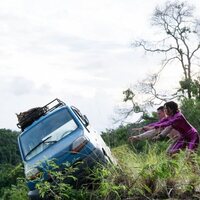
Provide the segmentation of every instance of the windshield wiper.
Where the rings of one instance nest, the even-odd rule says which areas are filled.
[[[40,142],[28,152],[25,156],[26,157],[32,152],[39,146],[44,143],[54,143],[58,141],[47,141],[48,139],[52,137],[53,136],[49,136],[49,137],[42,139],[42,141]]]

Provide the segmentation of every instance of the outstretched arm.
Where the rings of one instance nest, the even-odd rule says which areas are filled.
[[[166,136],[172,131],[173,127],[171,125],[165,128],[155,137],[152,139],[156,140],[160,139]]]
[[[173,127],[171,125],[167,127],[161,131],[160,135],[164,137],[165,136],[166,136],[172,131]]]
[[[154,129],[150,129],[152,130],[149,130],[141,134],[134,136],[129,137],[128,141],[129,140],[130,141],[134,141],[146,139],[150,139],[154,137],[158,134],[157,131],[159,130]]]
[[[173,126],[174,123],[181,123],[182,119],[182,116],[179,112],[177,113],[173,116],[172,117],[168,117],[166,121],[161,122],[153,126],[154,128],[158,129],[159,128],[163,128],[167,127],[171,125]]]

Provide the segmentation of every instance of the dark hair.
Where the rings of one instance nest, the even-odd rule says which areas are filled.
[[[168,101],[170,102],[166,102],[164,105],[164,107],[169,108],[172,110],[173,114],[177,113],[179,111],[178,106],[178,104],[173,101]]]
[[[157,108],[157,112],[159,110],[164,111],[164,106],[161,106]]]

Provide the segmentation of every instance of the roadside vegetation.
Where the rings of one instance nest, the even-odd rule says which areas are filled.
[[[150,121],[155,120],[153,112],[147,119],[140,123],[121,126],[114,130],[106,130],[102,135],[107,144],[111,147],[113,155],[118,159],[118,166],[114,166],[110,165],[106,167],[101,166],[92,170],[90,174],[90,181],[79,188],[75,188],[64,180],[69,179],[77,179],[70,174],[77,169],[67,168],[64,174],[58,173],[50,170],[49,172],[53,178],[51,183],[41,181],[37,186],[42,197],[53,199],[75,199],[79,200],[87,199],[106,200],[117,199],[121,200],[130,199],[167,199],[171,198],[182,199],[200,199],[200,151],[189,157],[184,150],[172,158],[167,156],[165,152],[170,142],[167,138],[161,141],[140,141],[133,143],[129,143],[127,139],[132,134],[138,134],[131,131],[132,127],[141,126]],[[1,150],[0,179],[0,199],[5,200],[28,200],[26,182],[23,172],[23,167],[21,163],[16,141],[18,133],[10,130],[0,129],[0,141],[5,142],[0,145]],[[182,101],[182,111],[197,114],[199,103],[192,100]],[[188,120],[192,123],[196,123],[198,130],[200,130],[200,126],[191,113]],[[57,167],[52,162],[53,168]],[[5,144],[10,148],[5,148]],[[12,148],[12,153],[8,151]]]

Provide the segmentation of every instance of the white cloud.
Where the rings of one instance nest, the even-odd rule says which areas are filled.
[[[145,77],[146,72],[156,70],[159,63],[159,58],[145,55],[141,50],[131,48],[131,42],[137,38],[149,36],[153,33],[150,28],[150,16],[157,3],[162,3],[165,1],[154,0],[150,1],[142,0],[126,0],[122,1],[118,0],[88,0],[84,1],[78,0],[45,0],[41,1],[37,0],[7,0],[5,1],[0,1],[0,68],[1,72],[0,79],[1,104],[0,128],[7,128],[16,129],[16,119],[14,113],[19,112],[37,106],[42,106],[57,97],[62,99],[70,104],[76,105],[87,114],[91,121],[98,130],[103,130],[112,126],[111,120],[114,108],[122,99],[122,91],[139,80]],[[197,0],[193,1],[198,5]]]

